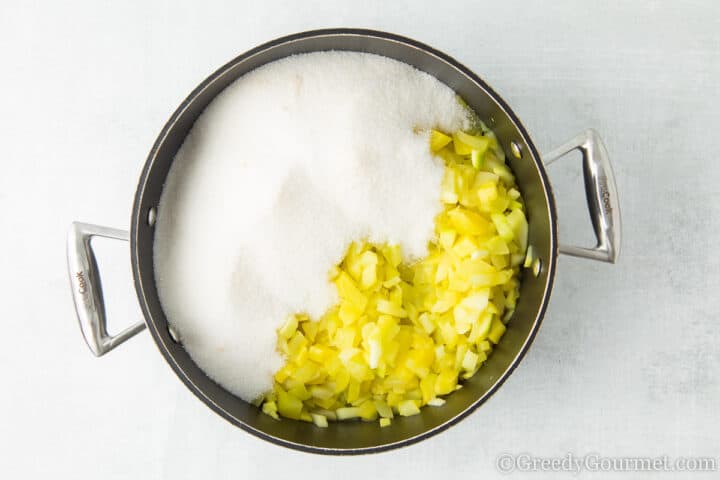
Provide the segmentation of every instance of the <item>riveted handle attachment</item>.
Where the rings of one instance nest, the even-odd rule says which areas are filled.
[[[585,188],[590,217],[597,240],[596,247],[589,248],[560,244],[560,253],[573,256],[592,259],[611,263],[615,263],[619,254],[621,242],[621,220],[619,202],[614,175],[608,156],[606,148],[597,132],[592,129],[588,129],[554,150],[542,156],[544,163],[548,165],[576,149],[581,152],[583,160],[583,169]]]
[[[129,241],[129,235],[127,231],[90,224],[76,222],[72,224],[68,234],[67,249],[68,268],[72,293],[79,323],[86,343],[95,356],[101,356],[135,335],[144,329],[146,325],[141,321],[127,328],[117,335],[108,335],[107,328],[105,309],[100,278],[94,253],[90,241],[95,236],[105,237],[120,240]]]

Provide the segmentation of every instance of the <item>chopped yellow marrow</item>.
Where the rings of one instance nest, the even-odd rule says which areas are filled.
[[[415,400],[406,400],[401,402],[398,406],[398,413],[402,416],[411,416],[419,414],[420,412],[418,405]]]
[[[326,428],[328,427],[328,423],[327,418],[325,415],[313,413],[310,413],[313,423],[317,426],[321,428]]]
[[[453,140],[451,137],[437,130],[432,130],[430,133],[430,148],[431,152],[435,153],[439,151]]]
[[[445,398],[479,371],[505,332],[518,301],[520,267],[541,268],[527,244],[528,225],[522,197],[495,138],[489,131],[480,136],[464,132],[445,133],[435,130],[429,132],[430,150],[446,163],[439,197],[443,207],[435,221],[435,236],[429,244],[427,256],[409,263],[399,246],[353,241],[342,259],[327,276],[337,290],[339,302],[319,318],[311,318],[300,312],[289,317],[277,332],[277,345],[286,362],[274,375],[275,387],[260,400],[262,412],[276,419],[283,417],[310,422],[322,429],[334,420],[378,421],[381,427],[389,426],[395,415],[410,416],[419,414],[422,406],[443,406]]]

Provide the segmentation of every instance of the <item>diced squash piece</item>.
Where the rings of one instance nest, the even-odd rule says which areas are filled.
[[[399,403],[398,407],[397,407],[399,415],[404,416],[411,416],[419,414],[420,412],[418,405],[415,400],[406,400]]]
[[[482,152],[478,150],[473,149],[472,151],[471,149],[471,163],[474,168],[478,169],[481,167],[484,155],[484,152]]]
[[[436,395],[445,395],[452,392],[457,384],[457,372],[452,369],[443,369],[438,375],[435,385],[435,391]]]
[[[453,245],[457,236],[457,231],[450,229],[445,229],[439,233],[439,243],[444,249],[449,250]]]
[[[490,330],[488,334],[488,338],[495,344],[499,343],[501,336],[505,333],[506,329],[505,325],[496,317],[493,318]]]
[[[436,396],[435,389],[435,383],[437,379],[437,374],[429,374],[420,381],[420,387],[422,395],[423,402],[427,403],[431,400]]]
[[[303,404],[301,400],[293,396],[282,390],[278,390],[277,393],[278,397],[277,404],[277,410],[282,416],[293,419],[300,419],[301,411],[302,413]]]
[[[483,153],[488,149],[491,141],[489,137],[484,137],[471,135],[461,131],[453,133],[453,140],[454,152],[459,155],[470,155],[473,150]]]
[[[482,235],[489,232],[489,222],[479,214],[463,208],[458,207],[447,212],[447,215],[454,228],[460,233],[468,235]]]
[[[503,182],[508,185],[514,184],[515,180],[513,174],[507,166],[503,165],[499,165],[492,168],[492,172],[498,175]]]
[[[454,139],[482,153],[486,151],[491,144],[491,138],[483,136],[471,135],[462,131],[459,131],[454,134]]]
[[[468,257],[479,248],[477,242],[470,236],[462,236],[455,244],[453,247],[453,252],[461,258]]]
[[[306,400],[312,397],[310,393],[303,384],[298,384],[288,389],[288,394],[295,398],[296,398],[302,401]]]
[[[523,253],[527,249],[528,224],[524,214],[520,209],[513,209],[506,217],[508,223],[513,232],[512,238],[514,238]]]
[[[407,317],[407,312],[399,306],[389,301],[385,300],[378,300],[377,309],[379,313],[385,314],[400,318],[404,318]]]
[[[335,284],[338,290],[338,293],[340,297],[352,303],[362,310],[364,309],[367,303],[367,299],[356,286],[351,277],[342,271],[335,280]]]
[[[508,242],[513,238],[514,234],[513,230],[507,218],[504,214],[500,213],[494,213],[490,215],[493,222],[500,237],[507,242]]]
[[[437,130],[432,129],[430,133],[430,148],[431,152],[435,153],[439,151],[453,140],[451,137]]]
[[[286,321],[283,325],[278,331],[278,335],[282,338],[289,340],[297,329],[298,325],[298,318],[294,315],[290,315]]]
[[[345,420],[355,418],[359,418],[362,414],[360,407],[343,407],[337,409],[335,413],[336,413],[338,420]]]
[[[523,265],[524,268],[530,268],[534,259],[534,253],[532,245],[527,246],[527,251]]]
[[[384,418],[393,418],[394,416],[392,409],[387,403],[381,400],[374,400],[375,406],[379,415]]]
[[[479,358],[479,356],[470,350],[466,351],[462,361],[462,368],[467,371],[474,371],[477,365]]]
[[[375,404],[372,400],[365,400],[360,406],[360,417],[364,420],[369,421],[374,420],[378,417],[378,413]]]
[[[266,414],[279,421],[279,417],[277,411],[278,411],[276,403],[273,401],[266,401],[262,406],[262,411]]]
[[[314,413],[310,413],[313,423],[317,426],[321,428],[327,428],[328,426],[328,421],[326,416],[324,415]]]

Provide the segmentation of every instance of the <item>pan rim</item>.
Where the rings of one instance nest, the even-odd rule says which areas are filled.
[[[546,312],[553,286],[558,254],[557,233],[557,212],[552,188],[536,147],[527,131],[510,107],[487,83],[471,70],[450,56],[420,42],[398,35],[377,30],[348,28],[330,28],[305,31],[277,38],[262,44],[236,57],[213,72],[188,95],[174,112],[164,126],[153,145],[142,169],[135,194],[131,218],[130,248],[133,279],[139,303],[146,323],[155,343],[168,363],[188,389],[212,410],[232,424],[262,439],[278,445],[310,453],[333,455],[355,455],[382,452],[413,444],[433,436],[449,428],[465,418],[487,401],[504,383],[522,361],[533,342]],[[138,247],[139,228],[142,223],[143,197],[153,164],[162,145],[180,117],[199,95],[222,76],[227,71],[238,64],[275,47],[312,38],[338,36],[369,37],[400,44],[418,50],[439,60],[462,74],[490,96],[511,120],[528,147],[542,183],[549,216],[550,236],[549,242],[551,254],[546,266],[547,278],[541,305],[528,335],[507,369],[503,372],[489,389],[463,410],[443,423],[414,436],[397,441],[373,446],[350,448],[335,448],[321,447],[294,442],[271,435],[240,420],[217,403],[200,387],[194,383],[174,357],[159,330],[149,306],[140,266],[141,260]]]

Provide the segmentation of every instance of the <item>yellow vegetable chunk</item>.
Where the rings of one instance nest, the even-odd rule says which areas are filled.
[[[378,312],[400,318],[404,318],[407,317],[407,312],[398,305],[386,300],[378,300],[377,304],[377,308]]]
[[[476,367],[479,359],[479,355],[469,350],[466,351],[462,361],[462,368],[467,371],[473,371]]]
[[[457,386],[458,373],[452,369],[445,369],[440,372],[436,380],[435,387],[435,393],[438,395],[445,395],[454,391],[456,384]]]
[[[317,426],[321,428],[327,428],[328,424],[327,417],[323,415],[314,413],[310,413],[313,423]]]
[[[488,334],[488,338],[495,344],[499,343],[499,341],[503,334],[505,333],[506,329],[505,325],[496,317],[494,317],[491,326],[490,330]]]
[[[336,409],[337,420],[345,420],[355,418],[359,418],[361,415],[361,409],[358,407],[344,407]]]
[[[375,404],[372,400],[365,400],[360,406],[360,415],[363,420],[369,421],[374,420],[378,417],[378,413],[376,409]]]
[[[506,217],[509,224],[513,232],[512,238],[516,239],[518,245],[521,251],[525,251],[527,247],[528,224],[524,214],[520,209],[513,209]]]
[[[430,148],[431,152],[435,153],[439,151],[453,140],[451,137],[439,131],[435,130],[431,130],[430,135]]]
[[[279,421],[279,417],[277,413],[277,406],[275,402],[273,401],[266,401],[262,406],[262,411],[266,414]]]
[[[534,254],[532,245],[528,245],[525,258],[523,265],[524,268],[528,268],[532,266],[533,258],[534,260],[533,254]]]
[[[405,400],[398,405],[398,413],[402,416],[411,416],[419,414],[420,410],[415,400]]]
[[[381,400],[374,400],[375,406],[379,415],[384,418],[393,418],[394,416],[392,409],[387,403]]]
[[[470,155],[473,150],[478,151],[479,154],[483,154],[487,150],[491,143],[491,138],[486,137],[471,135],[461,131],[453,133],[452,138],[455,153],[459,155]]]
[[[490,232],[490,222],[479,214],[463,208],[457,207],[447,212],[447,215],[452,225],[459,233],[469,235],[482,235]]]
[[[282,416],[293,419],[300,419],[303,406],[303,404],[301,400],[293,396],[282,390],[278,390],[277,393],[278,397],[277,406],[277,410]]]
[[[491,143],[491,138],[482,136],[471,135],[462,131],[455,132],[455,133],[453,138],[463,144],[468,146],[473,149],[483,153],[487,150]]]
[[[286,321],[286,322],[278,331],[278,335],[282,338],[289,340],[297,329],[298,325],[298,320],[295,315],[291,315]]]

